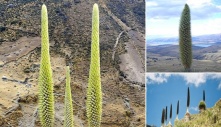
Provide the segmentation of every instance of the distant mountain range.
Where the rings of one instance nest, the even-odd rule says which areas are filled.
[[[207,57],[209,56],[204,54],[214,54],[218,52],[220,49],[221,51],[221,34],[213,34],[211,35],[197,36],[192,38],[193,46],[192,45],[193,54],[193,58],[196,59],[200,60],[205,59],[211,59]],[[147,58],[148,56],[148,52],[161,55],[162,56],[166,56],[179,57],[179,51],[178,38],[158,38],[160,39],[147,40],[147,49],[146,47],[147,54]],[[165,42],[175,42],[173,43],[167,43]],[[210,57],[214,57],[214,55],[213,56]],[[219,58],[221,57],[220,55]],[[162,42],[164,43],[161,43]],[[206,45],[208,46],[205,46]]]
[[[193,35],[192,40],[193,45],[204,47],[210,46],[214,44],[215,43],[221,42],[221,34],[211,34],[209,35],[194,36]],[[148,36],[146,39],[147,46],[165,45],[166,44],[178,45],[178,37],[162,38],[148,39]]]
[[[193,37],[192,40],[193,40],[193,44],[192,48],[193,52],[193,58],[196,59],[200,60],[204,59],[213,60],[221,59],[221,55],[219,51],[220,49],[221,51],[221,34],[217,34],[215,35],[209,35]],[[146,52],[153,53],[154,54],[158,54],[162,56],[166,56],[179,57],[179,49],[178,40],[175,38],[169,38],[165,39],[160,39],[150,40],[146,43],[148,44],[146,50]],[[175,46],[175,43],[171,44],[160,44],[161,40],[162,42],[166,42],[177,41]],[[152,45],[150,44],[156,42],[154,43],[158,42],[160,43],[156,43],[161,45]],[[207,46],[200,46],[202,45],[209,45]],[[147,53],[147,57],[149,57],[148,54],[149,53]]]

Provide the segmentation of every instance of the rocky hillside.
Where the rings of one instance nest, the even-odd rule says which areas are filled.
[[[51,58],[53,73],[56,103],[55,108],[56,112],[55,117],[56,119],[55,126],[62,126],[63,121],[64,95],[65,71],[65,65],[71,65],[71,87],[72,87],[75,123],[79,127],[87,126],[85,100],[86,102],[86,91],[88,79],[90,55],[91,31],[91,12],[94,2],[98,3],[100,11],[100,37],[101,59],[101,73],[103,97],[103,105],[102,126],[107,127],[128,127],[130,126],[143,127],[145,122],[145,97],[144,82],[140,80],[130,78],[131,76],[121,68],[122,64],[126,66],[124,54],[129,54],[131,50],[139,55],[139,57],[131,57],[132,61],[142,61],[144,58],[144,9],[144,0],[137,1],[131,0],[127,1],[121,0],[114,1],[108,0],[70,0],[37,1],[31,0],[22,0],[18,1],[10,0],[0,0],[0,78],[0,108],[0,126],[9,127],[9,126],[32,127],[40,127],[37,111],[37,85],[40,57],[40,19],[41,5],[45,3],[48,9]],[[119,39],[114,60],[112,58],[113,49],[117,38],[121,31],[125,31]],[[141,42],[136,44],[134,39]],[[141,77],[144,77],[144,73],[141,73]],[[130,47],[134,47],[132,50]]]
[[[206,109],[207,110],[200,112],[202,113],[196,114],[191,115],[190,120],[189,122],[184,122],[184,120],[182,119],[175,122],[175,127],[220,127],[221,125],[221,98],[214,106],[214,107]]]

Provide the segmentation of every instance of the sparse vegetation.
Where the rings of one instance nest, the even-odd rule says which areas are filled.
[[[203,112],[202,112],[198,114],[192,114],[191,116],[191,120],[187,122],[184,121],[184,119],[179,120],[175,121],[175,127],[220,127],[221,125],[221,121],[220,123],[221,119],[220,114],[221,114],[221,110],[219,110],[219,106],[221,106],[221,100],[219,100],[215,105],[214,107],[210,108],[209,108]]]

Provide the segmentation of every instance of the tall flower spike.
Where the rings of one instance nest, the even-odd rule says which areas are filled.
[[[89,80],[87,92],[87,100],[86,104],[87,108],[87,113],[88,123],[89,127],[98,127],[100,126],[102,110],[102,93],[101,88],[100,69],[100,60],[99,37],[99,11],[97,3],[96,5],[95,3],[93,7],[92,24],[92,33],[91,40],[92,38],[91,47],[91,59],[89,75]]]
[[[177,114],[176,119],[178,120],[179,108],[179,101],[178,99],[177,105],[177,109],[176,116]]]
[[[205,103],[205,90],[203,90],[203,100]]]
[[[165,116],[165,124],[167,121],[167,107],[166,105]]]
[[[165,109],[162,110],[161,125],[163,127],[164,125],[165,113]]]
[[[170,110],[170,119],[172,119],[172,105],[171,103]]]
[[[70,83],[71,79],[70,78],[70,69],[68,65],[66,68],[66,81],[65,96],[65,114],[64,127],[73,127],[74,125],[73,116],[73,112],[72,97]]]
[[[189,6],[186,3],[182,13],[180,21],[179,32],[179,43],[180,55],[181,61],[184,67],[185,71],[190,71],[191,66],[192,62],[192,47],[191,30],[191,23],[190,21],[191,19]]]
[[[189,107],[190,103],[190,91],[188,86],[187,100],[187,107]]]
[[[42,7],[41,18],[41,32],[42,36],[41,45],[41,60],[39,76],[38,82],[39,92],[39,114],[42,127],[53,127],[54,119],[54,104],[53,85],[52,72],[50,60],[49,47],[49,43],[48,26],[48,22],[47,9],[45,5],[43,3]]]

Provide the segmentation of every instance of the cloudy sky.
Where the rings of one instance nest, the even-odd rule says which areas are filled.
[[[179,99],[180,103],[180,112],[178,116],[180,120],[184,117],[186,110],[187,95],[187,91],[188,85],[190,88],[190,109],[189,109],[191,114],[195,114],[199,112],[198,110],[198,106],[199,102],[203,99],[203,90],[205,90],[206,96],[206,102],[207,108],[213,107],[216,102],[221,98],[221,74],[217,73],[216,74],[208,73],[147,73],[146,76],[147,76],[146,80],[147,84],[146,103],[147,108],[146,109],[146,120],[147,124],[151,125],[155,125],[158,127],[160,127],[161,121],[162,109],[166,107],[167,105],[168,109],[171,104],[173,105],[173,115],[171,123],[172,122],[173,124],[176,116],[176,110],[177,102]],[[169,118],[169,113],[168,116]]]
[[[178,36],[178,33],[180,16],[186,2],[189,6],[191,11],[191,22],[192,36],[221,33],[221,24],[220,26],[221,20],[221,0],[169,0],[171,1],[165,0],[146,0],[146,35],[147,39],[155,38],[160,37],[174,37]]]

